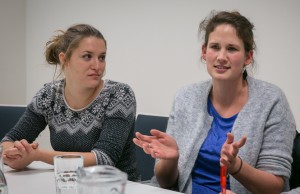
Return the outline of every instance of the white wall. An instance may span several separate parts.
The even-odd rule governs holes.
[[[0,24],[1,28],[0,33],[0,92],[0,104],[25,104],[26,100],[26,78],[25,47],[25,1],[15,0],[0,0]]]
[[[198,26],[201,20],[213,9],[220,10],[229,10],[236,9],[249,18],[256,26],[255,34],[258,50],[256,57],[258,68],[255,76],[264,80],[272,82],[280,86],[287,95],[298,123],[300,123],[300,104],[298,100],[300,96],[300,91],[296,84],[300,79],[298,75],[300,68],[298,61],[300,38],[299,13],[300,1],[296,0],[281,1],[281,0],[252,1],[240,0],[242,1],[230,0],[225,2],[216,0],[207,1],[201,0],[190,1],[176,0],[133,0],[123,1],[112,0],[108,1],[98,0],[81,1],[77,0],[57,0],[47,1],[27,0],[26,18],[27,34],[26,54],[27,58],[27,101],[29,101],[36,91],[41,87],[43,83],[52,80],[52,70],[41,64],[45,64],[43,54],[45,43],[54,33],[58,29],[65,29],[72,24],[83,22],[91,24],[101,30],[108,41],[108,53],[106,78],[122,81],[131,84],[136,94],[138,105],[138,112],[146,112],[156,114],[168,115],[175,91],[183,85],[208,78],[204,64],[199,63],[201,42],[197,36]]]
[[[163,115],[168,115],[171,108],[174,94],[182,85],[202,80],[209,78],[204,65],[200,63],[200,51],[201,41],[198,37],[198,26],[200,22],[212,9],[221,10],[238,10],[252,21],[256,27],[255,34],[258,51],[255,56],[258,67],[255,77],[274,83],[281,87],[287,96],[298,125],[300,124],[300,91],[297,84],[300,80],[298,74],[300,67],[298,58],[300,41],[299,11],[300,1],[296,0],[267,0],[263,1],[257,0],[248,1],[244,0],[237,1],[233,0],[222,1],[216,0],[192,0],[188,1],[178,0],[129,0],[125,1],[119,0],[88,0],[84,1],[76,0],[26,0],[26,73],[27,77],[26,82],[27,89],[26,102],[29,102],[32,97],[43,84],[53,79],[53,68],[46,64],[43,55],[45,44],[53,34],[55,30],[64,29],[75,23],[88,23],[98,28],[104,35],[108,42],[108,50],[106,78],[129,83],[136,93],[139,112]]]

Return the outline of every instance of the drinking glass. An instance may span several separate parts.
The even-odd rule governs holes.
[[[3,171],[3,161],[2,154],[3,148],[1,144],[0,147],[0,170]]]
[[[2,147],[0,144],[0,194],[7,194],[8,192],[7,184],[5,176],[3,172],[3,168],[2,153]]]
[[[83,167],[83,157],[79,155],[59,155],[54,157],[54,169],[55,173],[56,193],[59,194],[76,194],[77,192],[77,181],[76,183],[77,177],[76,171],[79,167]]]
[[[78,178],[77,180],[78,194],[124,194],[125,192],[125,188],[127,180],[127,174],[112,166],[104,165],[96,165],[98,166],[94,166],[83,168],[79,168],[77,171]]]

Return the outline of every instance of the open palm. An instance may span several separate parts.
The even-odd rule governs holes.
[[[135,144],[143,149],[145,153],[150,155],[154,158],[166,159],[167,160],[178,159],[179,154],[178,151],[178,147],[176,141],[169,135],[165,133],[155,129],[150,130],[151,136],[145,135],[140,134],[142,133],[137,132],[136,134],[136,138],[132,139]]]

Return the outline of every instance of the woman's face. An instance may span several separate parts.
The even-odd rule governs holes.
[[[106,61],[105,62],[106,52],[106,48],[104,40],[94,37],[87,37],[82,39],[77,48],[74,49],[69,61],[64,64],[64,70],[67,82],[67,83],[81,87],[86,88],[93,88],[97,87],[102,80],[103,75],[105,71]]]
[[[236,31],[234,27],[228,24],[222,24],[217,26],[214,31],[209,34],[208,42],[207,47],[203,46],[202,49],[202,56],[205,61],[206,59],[207,68],[208,72],[214,80],[230,81],[234,81],[242,79],[242,73],[244,65],[247,65],[251,63],[253,52],[245,53],[244,45],[242,40],[238,37]]]

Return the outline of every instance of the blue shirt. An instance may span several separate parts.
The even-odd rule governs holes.
[[[217,194],[221,192],[220,179],[220,152],[223,145],[227,138],[227,133],[231,131],[233,125],[238,114],[235,115],[229,118],[224,118],[220,116],[211,103],[210,99],[208,99],[208,113],[214,118],[212,124],[211,128],[204,142],[201,147],[196,160],[194,167],[192,171],[192,179],[193,183],[192,188],[192,194]],[[229,178],[227,178],[227,189],[230,189]]]

